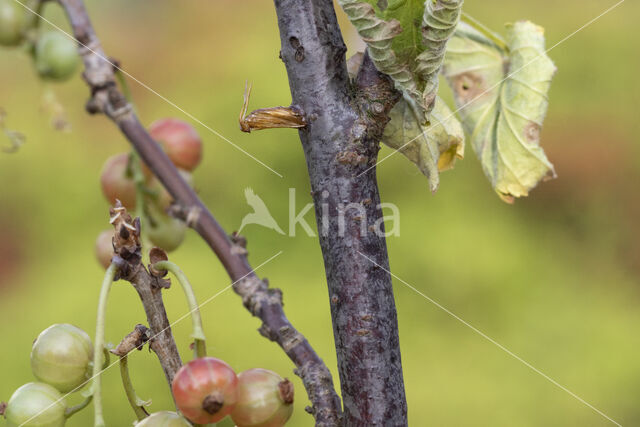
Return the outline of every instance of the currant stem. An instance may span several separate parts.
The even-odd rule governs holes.
[[[145,408],[139,405],[139,399],[136,395],[129,373],[128,364],[128,359],[126,354],[120,357],[120,371],[123,384],[128,401],[135,413],[138,420],[140,421],[145,418],[149,415]]]
[[[109,292],[117,270],[117,267],[113,262],[108,268],[105,274],[100,293],[97,314],[96,331],[94,345],[93,384],[92,383],[94,403],[94,427],[105,427],[105,423],[103,415],[101,396],[101,374],[103,370],[103,366],[104,354],[103,355],[106,315],[106,308]]]
[[[89,405],[93,398],[93,396],[88,396],[84,401],[77,405],[70,407],[65,410],[65,418],[69,418]]]
[[[196,358],[205,357],[206,355],[206,346],[205,339],[199,307],[192,287],[186,276],[177,265],[169,261],[159,261],[152,266],[156,269],[169,271],[174,275],[182,287],[188,302],[193,325],[194,350]]]
[[[151,246],[148,237],[148,217],[146,207],[147,200],[146,199],[147,190],[145,186],[145,178],[142,169],[142,161],[139,156],[134,150],[129,154],[128,172],[133,180],[136,188],[136,203],[135,216],[140,218],[143,225],[141,228],[141,232],[142,246],[147,248]]]
[[[462,21],[463,21],[484,35],[492,41],[498,46],[506,52],[510,51],[505,41],[501,37],[479,21],[469,15],[463,11],[462,14]]]

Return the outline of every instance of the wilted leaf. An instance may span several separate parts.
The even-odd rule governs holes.
[[[443,101],[437,96],[431,115],[431,125],[426,127],[419,123],[413,111],[404,99],[400,100],[390,112],[390,120],[385,129],[382,140],[387,145],[401,152],[410,160],[415,163],[424,175],[428,178],[431,191],[436,192],[439,182],[439,172],[452,168],[457,158],[462,158],[464,153],[464,134],[461,124]]]
[[[458,29],[448,46],[443,72],[453,90],[464,128],[471,136],[471,143],[482,164],[485,173],[502,199],[511,203],[514,197],[526,196],[539,181],[555,177],[554,169],[540,146],[540,132],[548,104],[547,96],[551,80],[556,68],[545,52],[543,29],[527,20],[507,26],[507,53],[483,35],[466,24],[459,24]]]
[[[437,76],[441,67],[447,41],[453,32],[458,21],[463,0],[410,0],[339,0],[340,4],[363,39],[367,44],[370,56],[379,71],[389,75],[408,103],[423,123],[427,123],[427,115],[431,111],[437,90]]]

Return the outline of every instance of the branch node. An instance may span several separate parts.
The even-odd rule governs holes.
[[[188,227],[193,228],[196,226],[199,220],[201,212],[202,211],[200,207],[196,206],[191,206],[193,207],[190,207],[187,213],[185,221]]]

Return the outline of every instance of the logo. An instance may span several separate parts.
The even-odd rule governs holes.
[[[362,236],[372,233],[379,236],[387,237],[400,235],[400,215],[398,207],[391,203],[380,203],[374,208],[381,211],[374,221],[370,223],[367,218],[367,209],[364,203],[339,203],[334,210],[334,215],[330,219],[330,211],[328,203],[321,201],[319,210],[321,229],[321,233],[324,237],[329,233],[331,220],[337,227],[337,234],[342,237],[347,229],[347,222],[356,220]],[[289,188],[289,210],[288,233],[284,232],[269,210],[261,197],[256,194],[252,188],[245,188],[244,193],[247,203],[254,211],[245,215],[238,230],[238,234],[248,226],[255,225],[261,226],[274,231],[279,234],[295,237],[299,225],[309,237],[317,237],[313,227],[309,225],[306,219],[307,214],[314,209],[313,203],[307,203],[300,211],[296,213],[296,188]],[[383,215],[383,209],[391,209],[391,215]],[[328,194],[325,190],[322,194],[322,200],[327,200]],[[385,232],[385,221],[387,224]],[[350,216],[345,215],[350,212]]]
[[[247,203],[251,208],[252,206],[254,212],[247,214],[242,220],[238,233],[240,233],[245,226],[251,224],[259,225],[274,230],[283,235],[285,234],[274,219],[263,200],[257,195],[254,192],[251,188],[246,188],[244,192]]]

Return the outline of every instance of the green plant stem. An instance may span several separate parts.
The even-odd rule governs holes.
[[[128,359],[126,354],[120,357],[120,371],[123,385],[127,398],[139,421],[143,419],[149,415],[143,406],[140,406],[138,397],[137,397],[129,374],[128,363]]]
[[[510,51],[505,41],[501,37],[479,21],[469,15],[463,11],[462,14],[462,20],[469,25],[484,35],[492,41],[498,46],[506,52]]]
[[[169,261],[159,261],[152,266],[156,269],[169,271],[174,275],[182,287],[188,302],[193,325],[193,331],[192,335],[194,339],[194,346],[195,356],[198,358],[206,356],[206,346],[205,339],[199,307],[191,285],[182,270],[175,264]]]
[[[88,396],[84,401],[77,405],[70,407],[65,410],[65,418],[69,418],[89,405],[89,404],[92,400],[93,396]]]
[[[101,374],[103,369],[103,365],[104,353],[103,355],[106,315],[106,308],[109,292],[115,275],[118,268],[113,262],[108,268],[105,274],[100,293],[97,314],[96,330],[94,346],[93,385],[92,383],[94,403],[94,427],[105,427],[105,422],[103,416],[101,396]]]

